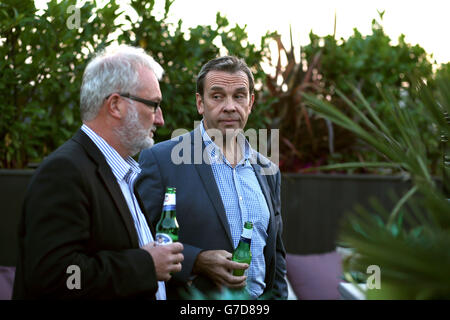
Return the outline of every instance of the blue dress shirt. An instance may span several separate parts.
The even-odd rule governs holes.
[[[205,129],[202,121],[200,125],[201,134],[206,147],[207,152],[212,169],[224,206],[232,237],[234,248],[238,245],[245,221],[251,221],[253,224],[253,231],[251,243],[252,260],[247,275],[247,285],[246,289],[252,298],[256,299],[262,294],[266,286],[264,281],[266,270],[264,255],[264,250],[268,236],[267,232],[270,218],[270,212],[253,168],[250,162],[254,152],[247,140],[243,138],[244,144],[240,145],[243,155],[243,159],[233,168],[220,149],[210,138]]]

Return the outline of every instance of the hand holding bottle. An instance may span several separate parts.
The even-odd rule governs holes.
[[[183,249],[183,245],[178,242],[169,244],[162,246],[156,246],[154,241],[142,247],[145,250],[152,256],[158,281],[166,281],[170,280],[172,274],[181,271],[181,262],[185,259],[182,253]]]
[[[224,250],[207,250],[201,252],[197,257],[194,265],[193,272],[196,274],[203,274],[212,280],[219,287],[225,286],[234,289],[239,289],[246,286],[246,276],[233,276],[231,271],[237,269],[244,270],[248,268],[249,264],[231,261],[232,255],[231,253]]]

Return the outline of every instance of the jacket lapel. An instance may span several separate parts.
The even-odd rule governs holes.
[[[256,176],[267,203],[270,213],[271,221],[274,216],[274,211],[272,203],[272,199],[270,193],[269,187],[267,181],[267,179],[260,174],[261,170],[262,170],[261,166],[257,163],[253,163],[252,165]]]
[[[98,171],[106,187],[110,193],[118,209],[124,223],[126,227],[131,241],[134,247],[139,247],[139,244],[137,234],[131,214],[128,206],[124,197],[121,189],[114,176],[111,171],[110,167],[109,167],[106,162],[106,166],[102,165],[98,167]]]
[[[134,247],[139,247],[139,244],[137,235],[133,220],[127,204],[120,187],[117,181],[103,155],[93,141],[80,129],[74,137],[74,140],[81,144],[89,155],[97,164],[97,170],[104,185],[110,194],[116,206],[125,225],[131,242]]]
[[[198,126],[191,134],[192,151],[191,158],[204,186],[204,189],[208,195],[208,196],[225,231],[230,244],[232,248],[234,247],[230,229],[224,206],[210,164],[205,162],[203,158],[203,154],[205,147],[201,136],[201,132]],[[199,155],[201,155],[201,161],[199,161]]]
[[[257,163],[252,164],[256,176],[262,191],[266,200],[267,205],[269,209],[270,214],[270,218],[267,233],[268,233],[268,237],[266,242],[266,246],[264,250],[264,254],[266,266],[270,266],[270,262],[273,257],[274,247],[273,247],[276,242],[275,235],[275,215],[272,200],[271,194],[269,189],[269,185],[266,177],[261,175],[262,170],[261,166]],[[266,273],[266,277],[265,281],[267,284],[269,273]]]

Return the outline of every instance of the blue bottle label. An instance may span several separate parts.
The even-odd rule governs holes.
[[[176,210],[176,196],[177,195],[173,194],[166,193],[165,196],[163,204],[163,211],[172,211]]]

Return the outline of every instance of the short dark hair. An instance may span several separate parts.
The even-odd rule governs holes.
[[[247,65],[244,60],[234,56],[223,56],[209,61],[202,67],[197,77],[197,85],[196,92],[200,94],[203,98],[204,90],[204,83],[206,76],[209,71],[223,71],[231,73],[242,71],[247,75],[249,82],[249,91],[251,95],[254,90],[254,79],[253,75],[251,71]]]

